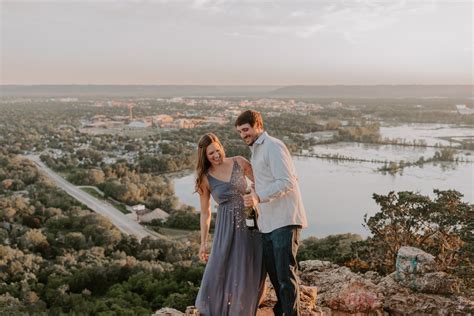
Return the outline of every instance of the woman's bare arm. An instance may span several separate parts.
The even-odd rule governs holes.
[[[208,253],[207,247],[209,231],[211,219],[210,198],[210,192],[208,182],[205,176],[201,184],[200,201],[201,210],[200,211],[200,226],[201,240],[201,244],[199,252],[199,258],[203,261],[207,261]]]

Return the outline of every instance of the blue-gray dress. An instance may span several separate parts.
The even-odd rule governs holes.
[[[209,316],[252,316],[256,314],[261,291],[264,285],[264,272],[262,264],[262,243],[260,233],[255,231],[251,231],[246,228],[242,194],[245,194],[246,182],[243,170],[234,159],[231,178],[229,182],[225,182],[208,175],[209,184],[212,196],[218,204],[215,232],[211,252],[205,270],[199,292],[196,299],[196,306],[202,315]]]

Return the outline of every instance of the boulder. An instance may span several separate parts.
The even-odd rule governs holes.
[[[402,285],[394,279],[397,277],[395,272],[387,276],[383,277],[377,286],[385,294],[384,309],[392,315],[468,315],[474,313],[474,302],[470,299],[460,296],[450,295],[450,296],[431,294],[418,293],[413,291],[409,288]]]
[[[151,315],[153,316],[185,316],[185,314],[184,313],[172,308],[164,307],[166,308],[162,308]]]
[[[363,276],[364,278],[369,280],[373,282],[375,284],[379,283],[382,278],[377,272],[373,271],[367,271]]]
[[[185,313],[182,312],[172,308],[163,308],[155,312],[152,316],[199,316],[200,314],[198,310],[195,306],[188,306],[186,309]]]
[[[301,278],[304,284],[309,284],[318,288],[318,305],[328,307],[334,312],[357,313],[378,313],[383,315],[383,304],[384,296],[382,291],[369,279],[364,278],[362,275],[351,272],[349,268],[336,265],[329,262],[314,260],[302,262],[299,264],[302,267]],[[375,278],[378,274],[371,275]]]
[[[459,292],[459,281],[455,278],[450,276],[444,272],[436,271],[435,257],[417,248],[411,247],[401,247],[398,252],[396,262],[396,272],[395,276],[397,281],[402,285],[411,289],[417,292],[439,294],[454,294]]]
[[[397,277],[403,278],[406,275],[419,274],[423,274],[428,272],[432,272],[436,271],[436,266],[435,257],[425,252],[420,249],[413,247],[404,246],[399,249],[397,254],[396,263]]]
[[[328,294],[325,299],[326,301],[326,306],[336,311],[342,311],[351,313],[362,312],[367,313],[377,311],[383,312],[383,304],[384,296],[382,292],[378,290],[372,282],[358,281],[353,281],[344,285],[337,291],[333,291]]]

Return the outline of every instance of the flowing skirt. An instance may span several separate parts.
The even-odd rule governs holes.
[[[245,226],[244,207],[241,200],[234,201],[219,205],[216,222],[216,227],[211,251],[196,300],[196,305],[202,315],[207,316],[255,316],[263,289],[265,274],[262,262],[262,240],[259,231],[249,231]]]

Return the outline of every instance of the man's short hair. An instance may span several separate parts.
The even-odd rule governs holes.
[[[253,110],[247,110],[243,112],[237,117],[237,118],[235,122],[235,127],[243,125],[248,123],[252,128],[257,127],[263,128],[263,120],[261,115],[260,112]]]

